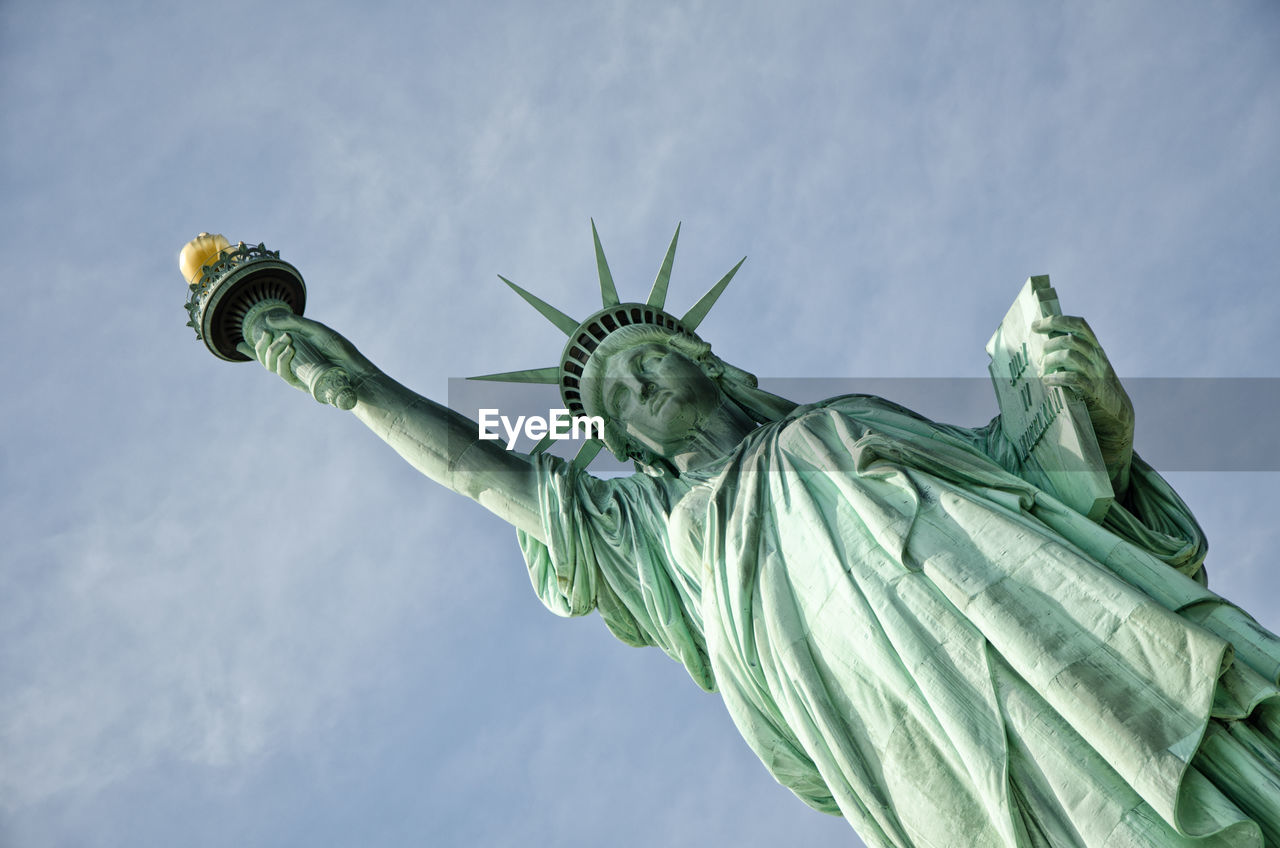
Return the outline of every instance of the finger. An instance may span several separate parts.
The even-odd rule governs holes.
[[[1059,315],[1039,319],[1031,324],[1032,331],[1043,333],[1070,333],[1091,340],[1096,344],[1097,340],[1092,330],[1083,317]]]
[[[297,379],[292,370],[291,364],[296,352],[291,342],[287,342],[282,348],[277,359],[276,368],[276,373],[290,383],[296,383]]]
[[[305,327],[303,320],[295,312],[283,307],[273,309],[265,314],[262,319],[265,326],[277,330],[296,330]]]
[[[281,356],[292,346],[292,337],[288,334],[282,334],[274,340],[268,348],[268,360],[265,364],[269,369],[285,377],[285,375],[280,372],[279,363]]]
[[[263,318],[263,322],[266,327],[279,332],[288,331],[293,331],[305,334],[308,338],[315,337],[317,341],[323,340],[325,336],[334,334],[333,330],[322,323],[306,318],[283,307],[268,312]]]
[[[1093,360],[1102,358],[1101,351],[1092,341],[1073,334],[1065,334],[1048,339],[1044,342],[1043,349],[1044,354],[1048,354],[1061,351],[1074,351]]]
[[[261,345],[262,351],[261,362],[268,370],[274,372],[276,369],[276,364],[280,351],[280,347],[279,340],[272,339],[265,346]]]
[[[1067,371],[1059,371],[1044,375],[1042,379],[1043,384],[1051,387],[1055,386],[1074,391],[1080,397],[1089,401],[1093,396],[1092,390],[1093,386],[1092,381],[1077,372]]]
[[[1067,371],[1079,373],[1093,379],[1097,377],[1096,363],[1092,357],[1073,349],[1059,350],[1047,354],[1043,357],[1041,369],[1042,376],[1061,371]]]
[[[291,332],[315,345],[323,354],[344,353],[344,340],[327,326],[280,308],[264,316],[264,325],[271,331],[276,333]]]
[[[244,342],[239,342],[236,347],[237,352],[251,359],[256,359],[256,352]]]
[[[270,331],[265,331],[258,334],[254,344],[255,350],[255,358],[265,365],[265,359],[268,348],[274,340],[274,336]]]
[[[296,350],[293,346],[291,337],[287,334],[283,334],[270,344],[264,357],[264,366],[294,387],[303,387],[303,383],[295,374],[292,369],[292,361],[296,354]]]

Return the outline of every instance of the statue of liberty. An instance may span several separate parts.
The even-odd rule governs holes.
[[[477,423],[396,383],[335,331],[283,308],[246,318],[240,351],[299,388],[315,357],[345,373],[346,407],[423,474],[514,524],[535,591],[546,606],[563,617],[598,612],[612,633],[627,644],[662,648],[705,690],[720,693],[740,733],[776,779],[817,810],[844,816],[867,843],[878,848],[1130,846],[1280,846],[1280,640],[1205,586],[1203,533],[1175,491],[1133,451],[1133,406],[1086,321],[1069,315],[1042,319],[1032,329],[1045,335],[1042,381],[1069,389],[1086,407],[1116,500],[1098,519],[1068,507],[1006,437],[1000,416],[979,430],[935,423],[882,398],[851,394],[801,406],[759,389],[754,376],[718,358],[695,331],[741,262],[681,318],[664,311],[675,239],[645,302],[622,302],[596,236],[602,308],[580,322],[506,281],[569,339],[556,365],[491,378],[556,384],[571,414],[602,417],[605,430],[571,463],[538,449],[526,456],[480,436]],[[633,476],[601,480],[585,466],[602,446],[637,466]],[[194,268],[222,246],[196,240]]]

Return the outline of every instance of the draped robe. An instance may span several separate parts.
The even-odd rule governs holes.
[[[533,584],[543,603],[562,616],[599,611],[612,633],[631,645],[655,645],[684,665],[698,686],[720,693],[739,731],[772,774],[812,807],[845,817],[870,846],[1256,846],[1280,844],[1280,807],[1280,641],[1203,585],[1204,538],[1191,513],[1167,484],[1135,455],[1129,490],[1099,524],[1076,513],[1042,489],[1035,473],[1021,468],[998,420],[977,431],[937,424],[877,397],[846,396],[807,406],[757,430],[712,467],[674,477],[593,478],[547,455],[536,460],[546,543],[519,534]]]

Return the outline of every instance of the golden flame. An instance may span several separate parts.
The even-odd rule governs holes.
[[[201,269],[205,266],[213,264],[221,252],[230,248],[232,244],[222,235],[203,232],[183,246],[179,256],[179,268],[185,280],[190,284],[197,282],[201,275]]]

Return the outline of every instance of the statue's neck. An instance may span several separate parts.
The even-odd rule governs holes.
[[[670,460],[681,473],[700,468],[713,462],[729,453],[757,426],[738,405],[722,393],[720,404],[695,431],[688,443],[680,448]]]

